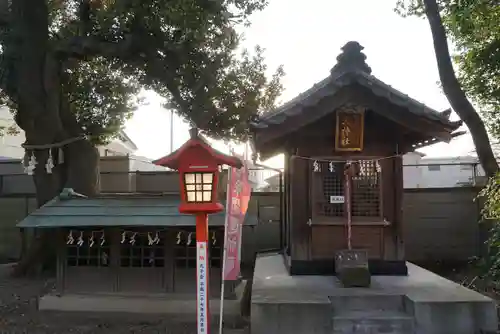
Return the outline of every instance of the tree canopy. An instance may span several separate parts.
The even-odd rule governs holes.
[[[461,84],[468,96],[476,104],[492,135],[500,139],[500,9],[497,0],[439,0],[438,4],[443,23],[447,30],[448,36],[454,43],[455,51],[452,56],[457,69],[457,73]],[[404,15],[416,15],[421,16],[425,14],[423,0],[398,0],[397,11]]]
[[[244,139],[248,132],[249,121],[260,112],[272,108],[282,89],[280,81],[283,74],[281,66],[269,80],[262,50],[257,46],[254,52],[237,53],[240,40],[237,28],[248,23],[249,15],[266,7],[267,0],[0,0],[0,98],[10,105],[17,125],[25,132],[26,137],[27,171],[33,174],[38,206],[43,205],[56,196],[66,187],[84,195],[93,196],[99,192],[99,155],[94,144],[102,144],[117,134],[125,122],[138,106],[137,95],[140,89],[154,90],[168,101],[168,106],[212,138]],[[54,256],[51,232],[42,231],[14,272],[20,274],[27,272],[35,263],[52,264]]]
[[[500,139],[500,7],[497,1],[487,0],[457,0],[456,3],[451,4],[445,8],[444,21],[457,48],[457,53],[454,58],[459,70],[458,72],[460,81],[471,98],[478,104],[478,108],[490,131],[493,136]]]
[[[490,130],[494,131],[496,119],[494,113],[498,112],[494,107],[499,104],[495,95],[499,88],[492,76],[491,69],[499,66],[491,64],[498,55],[498,51],[489,47],[489,43],[498,44],[494,41],[497,37],[495,23],[496,11],[493,7],[497,5],[495,0],[397,0],[396,11],[403,15],[425,15],[429,23],[442,87],[445,94],[453,109],[469,128],[480,162],[485,171],[487,176],[492,177],[498,172],[499,167],[491,147],[490,141],[483,118],[490,124]],[[460,75],[456,75],[448,45],[448,37],[454,38],[458,47],[459,55],[455,58],[458,62],[458,71]],[[486,8],[493,10],[493,22],[488,19],[483,19],[480,14]],[[482,120],[469,98],[479,102],[483,116]],[[485,55],[485,49],[493,54]],[[487,39],[480,43],[481,38]],[[468,77],[473,73],[474,77]]]
[[[29,117],[20,117],[35,112],[19,106],[23,103],[21,81],[23,76],[20,59],[36,55],[37,50],[55,57],[58,76],[54,78],[44,77],[53,83],[45,84],[45,90],[60,90],[61,97],[52,103],[67,103],[79,129],[96,143],[104,143],[120,129],[138,105],[137,94],[141,88],[152,89],[167,99],[169,107],[214,138],[240,139],[246,135],[248,122],[256,113],[272,108],[282,89],[280,82],[283,72],[281,66],[268,81],[262,50],[257,46],[254,53],[244,52],[240,55],[236,52],[240,40],[235,27],[248,23],[250,14],[265,7],[266,0],[80,0],[14,1],[2,0],[2,9],[0,39],[1,48],[0,87],[16,115],[16,121],[25,131],[29,131]],[[23,43],[32,43],[30,54],[23,47]],[[31,98],[38,98],[33,91]],[[33,58],[34,66],[38,60]]]

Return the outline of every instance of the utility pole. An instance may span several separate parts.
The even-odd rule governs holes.
[[[173,151],[173,140],[174,138],[173,131],[174,125],[173,127],[174,116],[174,112],[172,108],[170,111],[170,153],[174,152]]]

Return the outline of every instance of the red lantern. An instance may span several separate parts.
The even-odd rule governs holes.
[[[170,168],[179,171],[181,191],[181,203],[178,210],[183,213],[196,215],[197,264],[197,315],[198,333],[209,333],[209,321],[210,315],[208,310],[209,306],[208,299],[208,254],[207,250],[208,244],[208,214],[223,211],[223,207],[217,200],[217,193],[219,166],[227,165],[241,169],[242,163],[240,159],[222,153],[214,149],[202,138],[198,134],[198,130],[195,128],[190,130],[190,139],[177,150],[166,156],[153,162],[154,164]]]
[[[223,206],[217,202],[217,190],[219,175],[219,166],[224,165],[228,165],[232,167],[241,168],[242,162],[238,158],[224,154],[212,148],[205,140],[198,136],[198,130],[195,128],[190,130],[191,138],[177,150],[166,156],[153,162],[154,164],[170,168],[179,171],[181,195],[181,204],[179,207],[179,212],[188,214],[205,213],[214,213],[223,211]]]

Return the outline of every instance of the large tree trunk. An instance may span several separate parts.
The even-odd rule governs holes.
[[[488,135],[485,126],[483,122],[463,91],[454,71],[448,46],[446,32],[441,18],[436,0],[424,0],[425,12],[430,25],[438,67],[440,79],[443,87],[444,92],[453,109],[469,128],[473,141],[475,145],[479,160],[485,171],[488,177],[495,175],[499,168],[492,150]]]
[[[65,163],[55,167],[52,174],[48,174],[43,166],[35,169],[34,179],[35,183],[38,206],[41,206],[55,197],[59,195],[63,188],[73,188],[76,192],[90,196],[95,195],[99,190],[99,155],[97,149],[87,141],[81,141],[73,142],[64,149],[65,155]],[[39,229],[36,233],[29,246],[27,251],[14,269],[13,274],[15,276],[35,275],[46,269],[53,270],[56,258],[55,253],[56,252],[54,238],[55,234],[53,229]],[[42,151],[36,155],[40,158],[47,154]]]
[[[75,118],[69,111],[62,92],[61,83],[61,61],[50,51],[48,28],[48,11],[46,1],[18,0],[12,2],[13,20],[18,32],[17,57],[16,63],[18,108],[16,119],[17,124],[25,131],[27,145],[44,145],[57,143],[67,139],[81,136],[82,131],[77,125]],[[99,174],[98,170],[99,156],[96,148],[87,140],[77,140],[63,147],[64,163],[55,167],[52,173],[48,174],[44,166],[48,157],[48,149],[34,150],[38,163],[34,176],[38,206],[40,207],[58,195],[64,187],[72,188],[77,192],[90,196],[95,195],[99,189]],[[28,273],[35,267],[42,268],[54,262],[54,230],[44,229],[38,232],[24,257],[14,271],[14,275],[22,275]]]

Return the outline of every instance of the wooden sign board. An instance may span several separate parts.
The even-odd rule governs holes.
[[[357,107],[344,107],[336,110],[336,122],[335,145],[335,151],[363,151],[364,129],[364,109]]]

